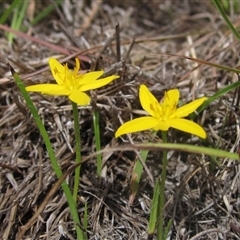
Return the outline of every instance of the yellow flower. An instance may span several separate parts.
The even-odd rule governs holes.
[[[41,92],[43,94],[63,96],[67,96],[71,101],[76,103],[80,105],[89,105],[91,98],[84,92],[90,90],[96,89],[106,85],[114,80],[120,76],[114,75],[104,78],[97,80],[104,72],[102,71],[95,71],[84,74],[78,74],[80,67],[79,59],[75,58],[76,66],[73,71],[68,68],[67,64],[63,65],[54,58],[49,58],[49,65],[53,76],[57,83],[58,84],[39,84],[26,87],[27,91],[37,92]]]
[[[202,127],[192,121],[183,118],[187,116],[191,113],[195,111],[207,98],[203,97],[187,104],[177,109],[179,98],[179,90],[175,89],[166,92],[163,100],[159,103],[155,97],[151,93],[145,85],[140,86],[139,94],[140,102],[143,108],[150,116],[146,116],[134,119],[127,122],[120,126],[116,133],[115,132],[115,137],[118,137],[124,134],[136,132],[151,129],[157,130],[166,131],[171,127],[182,131],[196,135],[202,138],[206,138],[206,133]]]

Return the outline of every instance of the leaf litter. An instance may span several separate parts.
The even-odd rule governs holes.
[[[165,89],[179,88],[184,103],[202,96],[210,96],[220,89],[239,80],[237,74],[219,69],[201,62],[195,62],[180,56],[190,57],[234,68],[239,65],[239,43],[230,32],[210,1],[161,1],[99,1],[86,2],[82,1],[64,1],[62,7],[55,6],[55,11],[25,33],[17,33],[13,45],[9,46],[3,32],[11,31],[5,26],[0,25],[1,32],[0,125],[1,146],[0,157],[0,227],[1,239],[15,239],[22,226],[30,225],[23,239],[75,239],[75,233],[67,203],[61,188],[55,186],[57,179],[50,165],[46,150],[38,131],[21,97],[7,66],[8,61],[20,75],[26,85],[53,81],[47,65],[48,58],[53,56],[74,67],[74,57],[80,58],[82,70],[104,69],[108,75],[118,74],[122,77],[111,85],[99,90],[92,96],[100,113],[100,124],[102,148],[114,147],[129,140],[125,137],[115,139],[114,134],[121,123],[140,115],[140,104],[138,98],[138,91],[140,84],[146,84],[159,100],[163,97]],[[239,191],[240,184],[239,163],[230,159],[217,159],[218,165],[208,156],[172,151],[169,157],[167,172],[165,216],[166,224],[170,218],[174,221],[168,239],[238,239],[240,234],[239,215]],[[131,173],[137,156],[135,151],[110,152],[104,155],[104,171],[100,181],[96,176],[96,155],[91,155],[95,150],[92,121],[92,106],[80,107],[82,153],[83,157],[92,156],[81,166],[81,182],[78,201],[78,213],[83,217],[85,201],[88,205],[88,227],[87,232],[89,239],[156,239],[156,236],[147,236],[147,227],[153,189],[153,180],[161,173],[161,152],[151,151],[146,164],[148,174],[144,173],[138,194],[132,204],[129,203]],[[234,152],[239,152],[239,92],[231,92],[216,100],[202,113],[198,116],[198,120],[208,133],[207,142],[201,142],[198,138],[171,130],[169,136],[169,142],[184,143],[209,146]],[[31,94],[33,100],[48,132],[63,172],[74,164],[74,133],[70,102],[65,98],[54,97]],[[138,143],[149,140],[151,136],[148,132],[131,135],[131,141]],[[29,222],[44,201],[45,205],[34,222]],[[66,177],[69,185],[73,187],[73,173]],[[39,2],[35,7],[37,12],[43,7]],[[161,141],[156,135],[155,142]],[[233,18],[237,25],[237,19]]]

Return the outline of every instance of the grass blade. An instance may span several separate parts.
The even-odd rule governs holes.
[[[212,0],[218,10],[228,26],[235,36],[240,40],[240,35],[229,19],[219,1],[220,0]]]
[[[42,137],[46,146],[47,150],[51,163],[53,169],[58,179],[62,177],[62,171],[59,165],[53,150],[52,145],[49,138],[46,130],[38,114],[37,110],[34,105],[27,91],[26,90],[24,85],[17,73],[11,68],[11,71],[13,76],[22,95],[25,100],[28,107],[31,112]],[[78,240],[80,240],[85,239],[84,234],[80,227],[80,220],[78,214],[77,208],[68,185],[67,184],[65,180],[61,185],[64,192],[66,196],[69,206],[72,217],[75,224],[77,235]]]

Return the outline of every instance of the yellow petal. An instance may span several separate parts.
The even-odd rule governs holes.
[[[115,135],[116,138],[124,134],[126,134],[141,131],[151,129],[155,127],[157,125],[158,121],[158,120],[152,117],[141,117],[129,121],[120,126],[116,132]]]
[[[163,100],[161,102],[163,110],[163,116],[164,114],[166,118],[167,117],[171,114],[171,112],[175,111],[176,108],[179,100],[179,96],[180,94],[178,89],[174,89],[167,91],[164,96]]]
[[[188,116],[189,114],[193,112],[208,98],[205,97],[201,97],[203,98],[200,98],[185,105],[177,109],[170,117],[171,118],[180,118]]]
[[[160,106],[157,100],[145,85],[141,85],[139,91],[139,96],[140,102],[142,106],[142,108],[152,116],[154,117],[158,117],[156,115],[156,108],[160,107]]]
[[[154,130],[159,131],[157,130],[165,131],[169,130],[170,126],[171,127],[168,122],[169,121],[161,121],[159,120],[157,125],[156,126],[155,128],[154,126]]]
[[[77,103],[79,105],[85,106],[89,104],[91,100],[89,96],[86,93],[75,90],[73,90],[69,96],[68,96],[71,101]]]
[[[100,70],[102,71],[95,71],[87,73],[81,75],[80,73],[79,78],[79,84],[82,85],[89,83],[90,83],[96,80],[101,76],[103,75],[104,71]]]
[[[184,119],[170,119],[168,122],[171,127],[188,133],[198,136],[205,139],[207,135],[203,128],[199,125],[192,121]]]
[[[67,89],[63,86],[62,86],[55,84],[37,84],[35,85],[34,85],[26,87],[26,91],[33,92],[41,92],[42,94],[55,95],[62,96],[69,95],[71,91]]]
[[[96,89],[104,86],[108,84],[117,78],[118,78],[120,77],[116,75],[112,75],[114,76],[111,76],[101,79],[93,81],[89,83],[83,84],[85,85],[80,86],[79,91],[86,91]]]
[[[53,76],[56,81],[59,85],[62,85],[64,82],[66,78],[66,73],[67,75],[66,71],[69,71],[67,67],[62,65],[58,60],[54,58],[50,58],[48,62]]]

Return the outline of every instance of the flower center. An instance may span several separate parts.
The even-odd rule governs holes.
[[[150,108],[154,113],[154,114],[157,119],[162,119],[162,117],[163,113],[162,108],[158,102],[157,101],[155,102],[150,104]]]
[[[169,98],[168,94],[166,92],[165,95],[163,99],[158,103],[159,102],[155,102],[155,103],[150,105],[151,110],[154,112],[156,118],[160,120],[161,121],[167,121],[170,117],[176,110],[177,104],[178,103]]]
[[[78,89],[79,85],[79,81],[81,77],[82,76],[78,74],[78,72],[80,68],[80,64],[78,59],[76,59],[76,66],[73,71],[68,68],[67,64],[65,65],[64,66],[65,69],[64,80],[63,80],[65,87],[69,89],[70,90]]]

